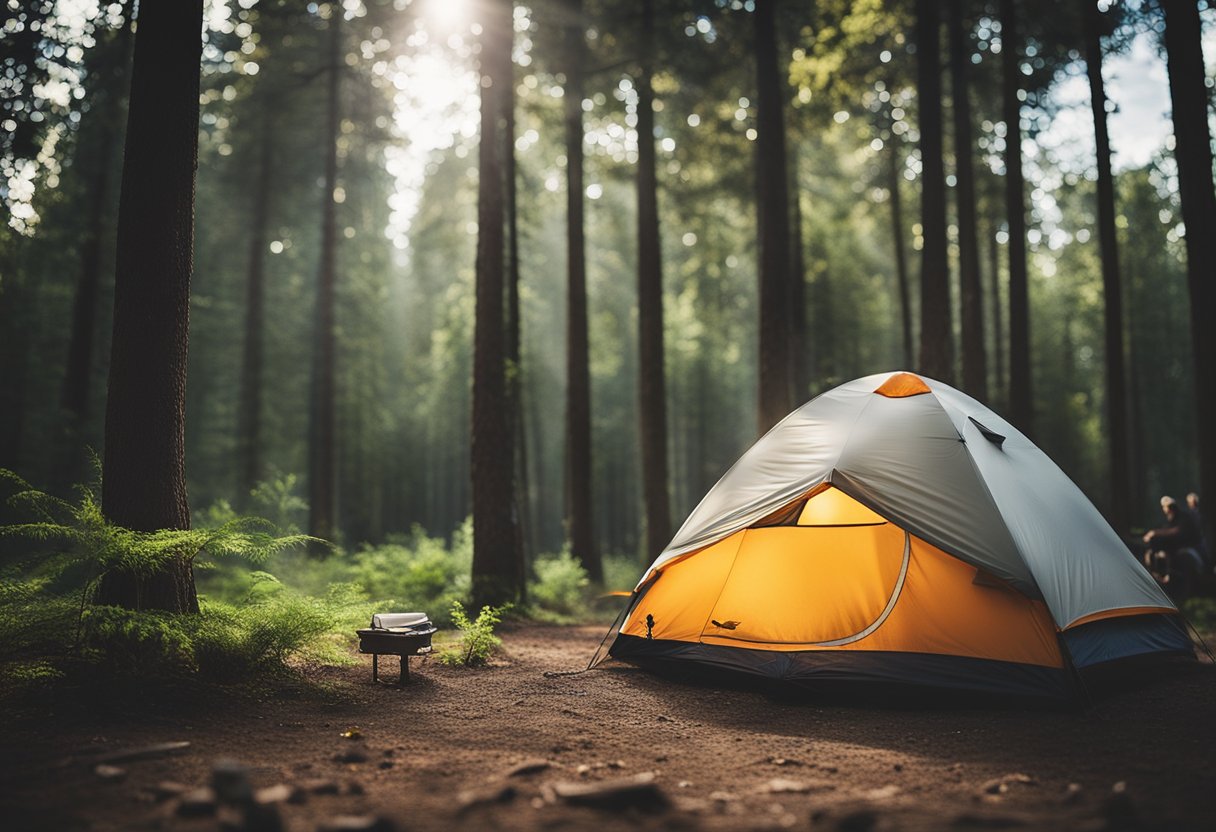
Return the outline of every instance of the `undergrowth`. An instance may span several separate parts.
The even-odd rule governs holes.
[[[137,532],[108,523],[101,510],[96,487],[77,487],[74,500],[65,500],[39,491],[11,472],[0,470],[0,485],[9,488],[8,504],[20,520],[0,526],[0,692],[36,691],[55,680],[78,679],[87,684],[106,679],[193,679],[222,684],[243,683],[307,666],[353,664],[354,631],[378,611],[426,611],[438,626],[462,630],[459,647],[440,655],[442,661],[464,665],[484,664],[500,642],[494,631],[505,609],[483,609],[471,621],[461,602],[469,596],[473,541],[471,520],[464,523],[446,541],[417,527],[384,543],[318,557],[304,551],[304,544],[318,542],[298,532],[307,508],[292,476],[276,478],[256,488],[250,503],[275,521],[239,515],[223,500],[194,515],[192,529]],[[611,618],[622,599],[604,600],[574,556],[566,552],[536,558],[527,602],[512,610],[512,616],[559,623]],[[172,558],[185,558],[195,569],[201,612],[185,615],[93,605],[91,600],[102,574],[115,569],[150,575]],[[629,590],[641,569],[632,558],[605,558],[606,585]]]
[[[483,606],[475,619],[470,619],[463,605],[458,601],[454,601],[450,609],[450,613],[453,623],[461,632],[460,641],[437,654],[439,661],[445,665],[465,667],[478,667],[486,665],[496,649],[501,645],[501,639],[494,632],[504,613],[509,610],[510,604],[498,607]]]

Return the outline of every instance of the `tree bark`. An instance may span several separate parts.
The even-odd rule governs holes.
[[[527,447],[522,392],[523,377],[521,328],[520,279],[517,196],[517,169],[515,153],[515,79],[513,62],[508,61],[508,92],[503,97],[503,157],[507,248],[506,257],[506,337],[508,413],[514,452],[513,484],[512,488],[515,531],[514,561],[525,573],[520,582],[521,591],[526,590],[526,573],[530,520]]]
[[[1008,229],[1009,379],[1008,392],[1010,421],[1028,436],[1033,430],[1033,414],[1029,322],[1029,302],[1026,241],[1026,216],[1021,138],[1019,86],[1020,66],[1016,8],[1016,0],[1001,0],[1000,7],[1002,51],[1002,98],[1003,116],[1006,126],[1006,165],[1005,192]]]
[[[903,239],[905,225],[902,211],[900,161],[893,133],[888,145],[891,212],[893,238],[903,353],[903,365],[908,368],[914,367],[912,316],[910,300],[910,283]]]
[[[237,503],[242,509],[248,507],[250,494],[262,477],[262,467],[260,437],[263,376],[263,349],[266,242],[273,171],[274,128],[273,117],[266,108],[269,102],[262,102],[257,176],[255,183],[245,291],[245,319],[240,377],[238,413],[237,452],[238,483]]]
[[[639,364],[638,368],[641,459],[645,513],[645,557],[654,558],[667,546],[671,537],[668,480],[667,431],[662,263],[659,226],[652,78],[654,59],[654,0],[644,0],[642,30],[640,34],[641,64],[636,84],[637,95],[638,165],[637,169],[638,305]]]
[[[946,203],[943,153],[944,147],[939,9],[936,0],[917,0],[917,83],[920,119],[920,142],[922,169],[922,225],[921,316],[919,369],[928,376],[949,383],[953,381],[953,346],[946,231]]]
[[[474,539],[472,590],[474,606],[512,602],[521,597],[523,572],[516,560],[517,534],[514,520],[512,424],[507,409],[505,307],[504,158],[504,96],[511,96],[511,62],[512,0],[494,0],[485,4],[480,57],[481,86],[477,244],[471,460]]]
[[[1111,155],[1106,116],[1106,99],[1102,74],[1102,49],[1100,35],[1100,13],[1095,3],[1082,0],[1086,59],[1096,143],[1098,222],[1104,295],[1106,398],[1109,435],[1110,493],[1109,518],[1116,530],[1125,531],[1130,525],[1127,401],[1121,279],[1116,235],[1114,183],[1111,168]]]
[[[325,140],[324,185],[321,219],[321,244],[316,303],[310,442],[309,503],[309,535],[331,541],[337,533],[336,514],[336,349],[335,336],[336,252],[337,241],[335,191],[337,184],[340,77],[342,68],[341,27],[343,11],[340,3],[330,3]]]
[[[1194,0],[1162,0],[1166,23],[1165,38],[1182,214],[1186,230],[1187,270],[1191,309],[1191,323],[1201,496],[1209,501],[1216,492],[1216,387],[1212,379],[1216,378],[1216,277],[1212,272],[1216,257],[1216,194],[1213,189],[1211,140],[1208,122],[1208,103],[1199,14]],[[1202,512],[1206,540],[1216,543],[1216,512],[1210,506]]]
[[[584,227],[583,78],[586,50],[582,0],[566,0],[566,83],[564,109],[568,184],[567,203],[568,290],[567,295],[567,469],[568,533],[572,552],[586,570],[591,581],[602,582],[602,566],[593,535],[591,403]]]
[[[789,290],[792,397],[791,407],[797,407],[809,398],[811,383],[809,368],[806,301],[806,273],[799,173],[799,155],[796,148],[790,150],[789,163],[790,243]]]
[[[133,530],[188,529],[190,521],[184,474],[184,413],[190,289],[193,251],[193,215],[199,108],[202,2],[148,3],[142,10],[135,46],[117,232],[116,280],[103,465],[102,511],[110,522]],[[103,576],[94,600],[98,603],[177,612],[198,612],[191,562],[181,557],[150,576],[114,571]]]
[[[952,82],[953,118],[956,164],[956,194],[958,218],[961,316],[962,385],[965,392],[981,401],[988,400],[986,347],[984,329],[983,291],[980,278],[971,109],[968,88],[969,49],[966,43],[962,0],[951,0],[949,12],[950,65]]]
[[[72,323],[67,354],[66,370],[61,391],[61,403],[72,419],[72,429],[79,429],[88,417],[91,403],[97,309],[102,279],[102,257],[111,187],[110,183],[121,111],[124,97],[133,31],[133,0],[125,0],[116,53],[118,66],[112,68],[112,76],[102,83],[104,100],[94,105],[100,122],[100,137],[94,161],[96,167],[89,189],[89,219],[81,250],[80,269],[73,305]]]
[[[994,400],[1002,395],[1005,388],[1005,349],[1003,315],[1000,286],[999,244],[996,237],[997,225],[994,221],[989,234],[989,267],[991,286],[991,313],[992,317],[994,370],[992,393]]]
[[[756,180],[757,226],[759,245],[759,356],[758,425],[761,435],[792,411],[791,352],[789,325],[789,225],[788,188],[783,111],[783,80],[779,71],[775,16],[776,0],[757,0],[754,13],[757,98]]]

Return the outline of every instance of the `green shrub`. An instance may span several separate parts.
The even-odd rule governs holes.
[[[590,583],[586,571],[577,559],[568,550],[558,554],[541,556],[534,563],[535,580],[528,585],[528,599],[544,617],[567,618],[577,616],[585,612],[588,600],[588,590]]]
[[[499,607],[483,606],[476,619],[470,620],[462,604],[458,601],[452,603],[450,613],[453,624],[463,632],[457,644],[440,652],[438,656],[440,662],[446,665],[468,667],[485,665],[493,653],[501,644],[501,639],[493,633],[495,628],[510,605]]]
[[[193,665],[192,645],[186,616],[154,611],[137,611],[108,606],[93,606],[85,609],[81,619],[81,645],[84,655],[112,674],[139,677],[159,676],[191,669]]]

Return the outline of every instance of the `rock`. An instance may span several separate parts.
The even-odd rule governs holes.
[[[788,779],[776,778],[769,781],[761,787],[761,791],[769,794],[790,793],[808,793],[812,788],[806,783],[799,781]]]
[[[365,794],[365,787],[359,781],[348,781],[346,788],[346,794],[359,796]]]
[[[363,750],[353,749],[348,751],[338,753],[333,756],[334,761],[342,763],[360,763],[367,762],[368,756]]]
[[[299,801],[293,799],[301,790],[297,787],[282,783],[257,790],[253,796],[254,802],[260,805],[269,805],[286,802],[294,803]]]
[[[900,792],[900,787],[893,784],[888,785],[867,791],[864,795],[866,799],[876,801],[886,800],[892,798]]]
[[[981,789],[982,792],[992,795],[1004,794],[1008,792],[1011,786],[1015,784],[1028,785],[1037,785],[1037,780],[1027,775],[1019,773],[1012,773],[999,778],[995,778],[984,783]]]
[[[340,815],[320,822],[317,827],[317,832],[393,832],[396,828],[392,822],[382,817],[358,815]]]
[[[723,803],[733,802],[739,799],[738,797],[732,793],[720,790],[712,792],[709,796],[709,799],[714,802]]]
[[[233,759],[219,759],[212,768],[212,788],[218,800],[223,803],[230,804],[246,804],[252,800],[253,792],[246,767],[241,763]]]
[[[378,767],[382,770],[387,770],[392,768],[396,765],[393,761],[389,760],[385,760],[380,762]]]
[[[902,763],[895,763],[893,767],[894,771],[901,772],[905,769]]]
[[[606,767],[614,769],[624,769],[625,765],[624,761],[620,760],[616,760],[614,761],[610,761],[606,763]]]
[[[140,760],[153,759],[183,752],[192,745],[187,741],[174,741],[145,746],[128,748],[99,755],[91,759],[94,764],[125,762]]]
[[[781,757],[770,757],[768,761],[772,764],[778,766],[802,766],[805,764],[802,761],[794,759]]]
[[[548,769],[552,765],[550,761],[538,758],[526,760],[517,764],[509,769],[506,773],[506,777],[519,777],[537,773]]]
[[[1083,787],[1077,783],[1069,783],[1066,788],[1062,801],[1065,805],[1070,805],[1078,803],[1082,799]]]
[[[657,715],[657,721],[662,722],[674,722],[675,720],[668,716],[664,715]]]
[[[98,764],[93,769],[95,776],[104,781],[109,782],[119,782],[125,778],[127,774],[127,770],[119,767],[107,764]]]
[[[339,782],[332,779],[315,779],[303,781],[299,784],[302,791],[308,793],[316,795],[336,795],[340,793],[341,789]]]
[[[502,787],[480,790],[474,790],[463,792],[458,797],[461,813],[485,806],[504,805],[512,802],[519,794],[514,786],[507,785]]]
[[[204,817],[214,815],[217,807],[217,799],[213,789],[206,787],[190,790],[181,796],[176,808],[176,813],[183,817]]]
[[[623,811],[630,808],[659,812],[668,809],[670,803],[663,791],[657,786],[652,773],[642,773],[635,776],[592,783],[577,783],[561,782],[553,786],[556,797],[567,803],[614,811]]]
[[[178,797],[191,790],[191,787],[174,781],[160,781],[155,786],[150,789],[152,795],[157,802],[162,802],[169,799]]]

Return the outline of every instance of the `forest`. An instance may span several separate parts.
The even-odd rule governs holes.
[[[1216,7],[1195,0],[7,0],[0,25],[0,692],[34,733],[48,704],[100,685],[115,707],[113,734],[136,745],[157,740],[132,728],[130,697],[175,719],[215,692],[263,701],[281,695],[312,725],[319,698],[347,703],[367,658],[354,652],[354,630],[388,609],[421,609],[442,629],[419,677],[435,673],[476,708],[478,683],[455,667],[584,665],[620,605],[690,515],[753,444],[789,413],[852,379],[903,370],[954,387],[997,413],[1061,468],[1108,525],[1139,556],[1141,535],[1161,524],[1162,495],[1216,494],[1216,189],[1213,186]],[[136,823],[112,796],[97,798],[100,813],[35,815],[30,806],[52,804],[57,786],[32,778],[1,803],[34,829],[99,817]],[[1204,825],[1212,807],[1178,801],[1160,779],[1144,785],[1147,815]],[[1216,627],[1216,604],[1167,590],[1209,639]],[[255,755],[216,715],[209,750]],[[1014,743],[987,776],[1039,757]],[[1209,562],[1185,595],[1205,596],[1216,585]],[[1210,679],[1179,682],[1186,703],[1206,697]],[[1060,814],[1030,802],[1011,804],[1045,824]],[[1216,512],[1197,514],[1205,540],[1216,541]],[[925,806],[909,806],[911,826],[935,828]],[[1079,806],[1115,817],[1123,797]],[[1169,708],[1159,718],[1172,738],[1187,729]],[[425,829],[455,821],[427,803]],[[79,737],[70,727],[51,744],[62,755]],[[159,761],[156,776],[199,778]],[[173,679],[170,689],[133,690],[151,678]],[[733,829],[743,819],[722,803],[721,825]],[[788,736],[798,735],[798,711],[782,712]],[[459,769],[461,784],[480,783],[476,766]]]

